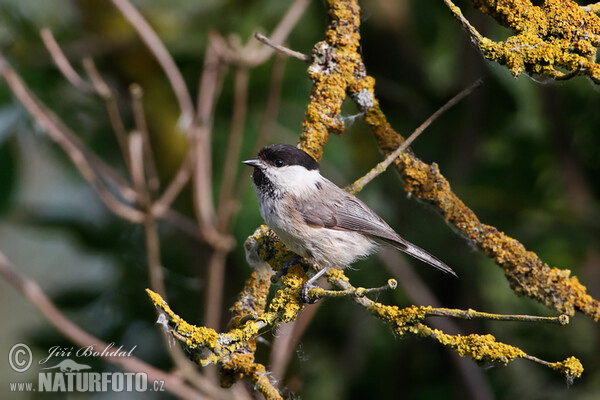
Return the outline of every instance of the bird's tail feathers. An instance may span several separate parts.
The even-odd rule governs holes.
[[[452,275],[458,277],[454,270],[447,265],[436,257],[419,247],[399,237],[399,239],[391,241],[391,240],[385,242],[387,242],[396,248],[428,264],[444,272]]]

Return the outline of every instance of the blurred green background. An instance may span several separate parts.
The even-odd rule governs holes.
[[[457,195],[485,222],[519,240],[551,266],[570,269],[597,299],[600,295],[600,94],[596,86],[582,78],[560,83],[524,76],[514,79],[506,69],[483,60],[441,1],[374,0],[362,2],[362,52],[369,75],[375,76],[382,107],[395,130],[408,134],[445,102],[476,79],[483,78],[485,85],[434,123],[411,147],[423,161],[437,163]],[[68,317],[93,335],[129,348],[137,344],[135,355],[165,370],[171,366],[154,321],[156,316],[143,291],[148,286],[143,230],[110,214],[62,152],[31,119],[1,81],[0,86],[0,249],[24,274],[36,280]],[[449,352],[431,340],[395,338],[386,326],[349,301],[337,298],[322,303],[292,360],[282,385],[306,399],[360,399],[365,398],[600,399],[600,328],[587,317],[577,314],[567,327],[512,322],[456,321],[464,333],[488,333],[546,361],[560,361],[572,355],[581,359],[586,372],[569,388],[563,376],[533,362],[518,360],[506,366],[482,366],[478,395],[468,392]],[[41,27],[49,27],[76,68],[81,71],[81,57],[92,56],[106,80],[123,95],[120,104],[127,125],[133,127],[127,86],[135,81],[143,87],[152,143],[164,185],[181,163],[188,140],[177,130],[178,107],[164,74],[131,27],[109,2],[97,0],[0,0],[0,49],[33,90],[102,158],[124,173],[125,169],[101,99],[78,92],[59,74],[38,36]],[[408,260],[445,307],[474,309],[495,313],[552,315],[556,313],[531,300],[514,295],[499,268],[453,232],[433,210],[407,197],[396,174],[391,170],[370,184],[359,196],[404,237],[436,255],[456,270],[461,279],[450,279],[414,260]],[[147,0],[134,3],[156,30],[175,59],[195,97],[209,30],[239,35],[245,42],[258,27],[270,32],[290,5],[290,1]],[[161,223],[162,262],[171,306],[190,323],[203,323],[207,247]],[[53,345],[69,346],[32,305],[4,281],[0,280],[1,354],[0,392],[3,398],[54,397],[8,393],[8,382],[36,380],[37,371],[17,375],[5,360],[12,344],[26,342],[40,358]],[[322,173],[340,185],[350,184],[381,159],[370,132],[359,117],[342,136],[331,137],[325,150]],[[296,143],[311,86],[302,61],[287,61],[278,117],[269,142]],[[233,232],[238,244],[227,260],[223,321],[251,271],[244,258],[242,243],[262,221],[249,182]],[[251,71],[248,108],[241,159],[250,159],[263,113],[273,60]],[[215,116],[213,136],[215,183],[220,181],[232,110],[232,73],[227,74]],[[306,53],[322,38],[327,20],[323,3],[313,1],[287,41],[290,48]],[[347,272],[355,286],[382,286],[391,275],[374,256]],[[488,37],[501,41],[509,33],[472,9],[467,2],[459,2],[468,18]],[[406,306],[414,302],[402,289],[378,296],[381,302]],[[193,218],[190,189],[178,198],[174,208]],[[110,365],[94,359],[93,371],[116,370]],[[357,111],[348,100],[342,115],[351,117]]]

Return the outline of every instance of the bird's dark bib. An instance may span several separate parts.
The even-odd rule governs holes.
[[[257,188],[264,196],[268,196],[269,198],[278,199],[282,197],[282,193],[276,189],[272,182],[266,176],[262,170],[258,168],[255,168],[252,175],[254,184]]]

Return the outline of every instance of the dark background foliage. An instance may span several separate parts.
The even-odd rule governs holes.
[[[485,85],[433,124],[411,147],[422,160],[437,163],[459,197],[484,221],[516,238],[550,265],[572,270],[595,298],[600,297],[600,156],[600,98],[597,87],[583,78],[559,83],[522,76],[515,80],[506,69],[483,60],[441,1],[363,1],[362,52],[388,119],[399,132],[409,133],[452,96],[481,76]],[[103,340],[135,348],[137,357],[168,370],[170,363],[154,323],[156,316],[143,291],[148,286],[143,230],[118,219],[105,209],[65,156],[33,122],[1,82],[0,87],[0,249],[23,273],[33,277],[73,321]],[[75,66],[82,57],[91,54],[108,82],[122,94],[121,109],[127,123],[132,124],[127,86],[134,81],[143,86],[153,147],[164,183],[173,175],[186,151],[186,140],[177,129],[178,107],[163,73],[134,31],[110,3],[98,0],[0,0],[0,47],[33,90],[102,158],[125,170],[102,102],[71,87],[56,70],[39,37],[39,28],[49,26]],[[412,399],[465,398],[469,396],[447,350],[429,340],[395,338],[388,328],[351,302],[337,298],[323,303],[303,338],[283,384],[304,398],[408,398]],[[371,184],[358,196],[383,216],[401,235],[438,256],[457,271],[461,279],[451,279],[413,260],[408,261],[446,307],[469,308],[496,313],[553,315],[552,311],[529,299],[515,296],[499,268],[459,237],[427,206],[408,199],[396,174],[390,170]],[[600,396],[599,326],[580,314],[567,326],[481,321],[457,322],[463,332],[489,333],[542,359],[555,362],[571,355],[580,358],[586,370],[570,389],[560,375],[529,361],[516,361],[507,366],[482,366],[487,386],[480,389],[498,399],[591,399]],[[166,2],[151,0],[135,3],[160,35],[195,93],[209,30],[237,34],[245,41],[259,26],[270,31],[290,4],[279,0]],[[159,225],[169,303],[190,322],[203,323],[206,247],[166,225]],[[2,355],[16,342],[30,343],[41,357],[54,345],[72,346],[44,321],[37,310],[4,282],[0,282],[0,301]],[[380,160],[374,140],[359,117],[342,136],[331,137],[324,154],[322,172],[340,185],[350,184]],[[270,142],[296,143],[311,85],[302,62],[287,61],[280,110]],[[262,221],[249,182],[233,232],[239,244],[228,257],[224,305],[231,305],[251,270],[245,262],[242,243]],[[272,65],[271,61],[251,71],[242,159],[250,158],[264,106]],[[288,40],[289,47],[308,54],[324,32],[327,17],[322,2],[313,2]],[[231,74],[225,80],[214,123],[214,180],[219,183],[231,118],[232,84]],[[357,264],[348,274],[356,286],[381,286],[391,275],[375,257]],[[468,18],[486,35],[500,41],[508,32],[463,3]],[[414,302],[402,289],[379,295],[380,302],[406,306]],[[174,208],[193,217],[190,190],[181,194]],[[0,393],[8,394],[8,382],[18,379],[3,361]],[[115,369],[97,358],[94,371]],[[342,114],[349,118],[357,111],[349,103]],[[230,318],[225,307],[222,320]]]

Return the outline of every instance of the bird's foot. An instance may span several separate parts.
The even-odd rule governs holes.
[[[309,264],[299,255],[295,254],[292,258],[281,267],[271,278],[272,282],[275,283],[287,275],[289,268],[294,265],[298,264],[302,267],[305,272],[310,268],[311,264]]]
[[[313,304],[317,302],[320,298],[320,296],[311,296],[309,291],[317,289],[324,290],[313,284],[325,273],[326,273],[329,268],[324,268],[319,271],[312,277],[308,281],[303,284],[300,290],[299,295],[301,301],[308,304]]]

